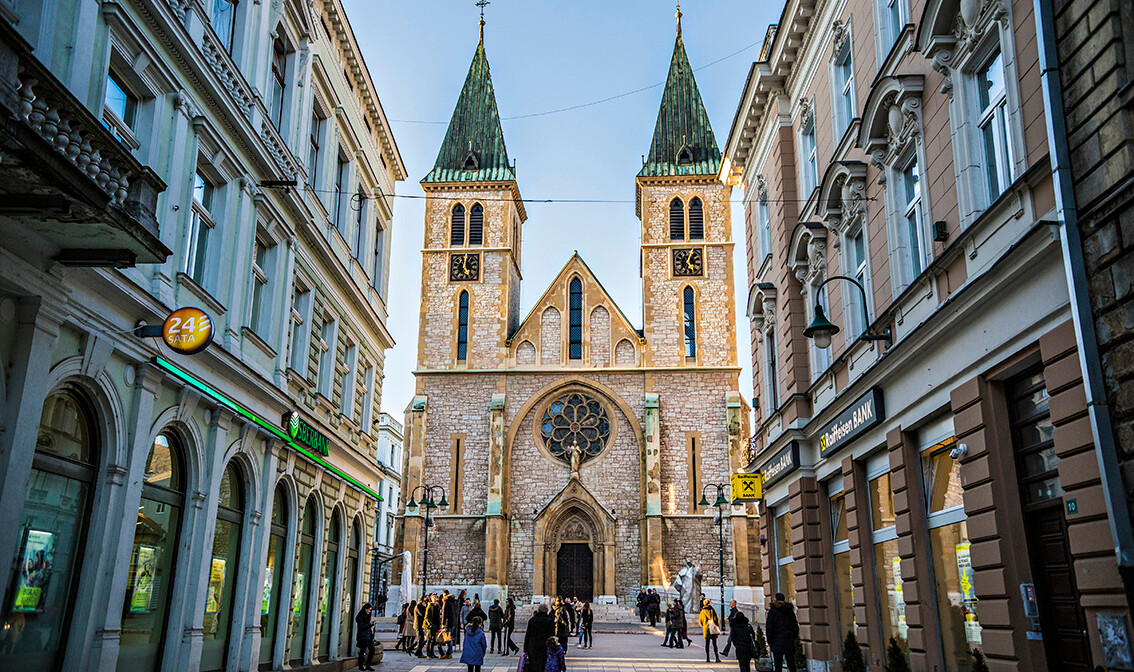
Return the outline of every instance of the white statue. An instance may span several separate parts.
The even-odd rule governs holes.
[[[700,599],[702,574],[699,565],[687,558],[684,567],[679,571],[675,587],[678,591],[686,612],[691,613],[697,613],[701,610]]]

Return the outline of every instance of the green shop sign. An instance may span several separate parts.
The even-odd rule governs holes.
[[[290,438],[309,447],[324,456],[328,456],[330,440],[300,417],[298,412],[293,411],[284,414],[281,424],[285,427]]]
[[[330,472],[377,501],[384,501],[375,491],[323,458],[326,452],[320,453],[309,444],[300,442],[291,431],[289,415],[285,416],[284,426],[288,429],[282,429],[240,405],[219,391],[163,357],[157,356],[152,361],[155,365],[204,394],[217,403],[255,424],[287,444],[306,459]]]

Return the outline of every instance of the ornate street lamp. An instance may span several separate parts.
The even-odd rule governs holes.
[[[406,510],[411,512],[416,510],[418,506],[422,507],[425,520],[425,537],[423,551],[422,586],[422,596],[427,594],[428,561],[429,557],[429,528],[434,524],[429,511],[436,508],[447,509],[448,505],[445,490],[442,486],[432,485],[419,485],[411,491],[407,499]],[[414,502],[417,491],[421,491],[420,501]],[[435,503],[435,496],[438,492],[440,496]]]
[[[731,504],[725,494],[729,487],[727,483],[711,483],[705,485],[702,490],[702,497],[698,505],[706,507],[710,506],[706,493],[711,489],[716,489],[716,501],[711,505],[717,508],[716,523],[718,527],[720,584],[720,618],[725,622],[724,601],[725,576],[724,567],[723,536],[723,523],[724,517],[723,508]]]
[[[824,313],[822,306],[816,299],[815,314],[812,322],[804,331],[805,336],[813,339],[816,347],[822,349],[829,347],[833,336],[839,332],[840,328],[828,320]],[[859,289],[862,294],[863,300],[862,305],[864,324],[869,326],[870,322],[866,307],[866,292],[861,283],[851,277],[838,275],[824,280],[815,290],[816,297],[820,296],[821,289],[829,282],[839,279],[847,281]],[[888,349],[892,344],[892,336],[890,328],[887,328],[880,333],[874,333],[868,330],[861,334],[859,338],[866,341],[884,341]]]

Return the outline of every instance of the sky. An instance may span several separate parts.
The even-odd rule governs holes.
[[[491,0],[485,11],[485,44],[509,157],[516,162],[518,188],[525,199],[578,199],[616,202],[592,203],[525,203],[528,216],[523,233],[521,316],[525,316],[576,249],[637,329],[642,327],[641,281],[638,271],[640,224],[634,211],[635,177],[650,143],[675,40],[674,4],[660,0]],[[381,408],[400,420],[413,395],[417,344],[424,209],[419,181],[432,167],[477,44],[479,11],[473,0],[343,0],[409,176],[395,191],[387,325],[397,344],[387,355]],[[682,36],[719,146],[725,144],[751,62],[757,58],[767,26],[777,20],[782,7],[778,1],[688,0],[682,5]],[[744,245],[741,189],[733,190],[734,260],[741,392],[752,397],[751,360],[744,302],[748,287]],[[614,100],[558,113],[511,119],[585,104],[617,96]]]

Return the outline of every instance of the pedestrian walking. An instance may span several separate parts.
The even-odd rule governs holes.
[[[755,634],[747,617],[744,613],[738,611],[731,627],[730,640],[736,647],[736,654],[740,672],[751,672],[751,661],[755,655]]]
[[[507,598],[505,603],[503,624],[505,645],[501,653],[504,655],[510,655],[521,650],[512,640],[512,635],[515,630],[515,606],[512,598]]]
[[[375,649],[375,645],[373,625],[376,619],[371,618],[372,606],[369,602],[363,605],[355,618],[356,626],[356,644],[359,650],[358,663],[358,669],[364,671],[375,669],[371,666]]]
[[[646,621],[647,613],[646,615],[647,605],[647,594],[645,590],[640,590],[636,600],[636,610],[642,623]]]
[[[726,639],[726,643],[722,653],[727,657],[732,646],[732,637],[731,635],[735,618],[739,612],[736,599],[732,599],[729,604],[729,612],[727,618],[730,636]]]
[[[502,635],[504,615],[504,611],[500,604],[499,599],[495,599],[492,606],[489,607],[488,614],[488,619],[490,635],[490,644],[489,653],[495,653],[498,651],[505,654],[505,648],[503,642]]]
[[[799,633],[799,627],[793,605],[786,601],[785,596],[781,593],[776,593],[767,614],[766,629],[768,644],[772,654],[775,672],[782,672],[785,659],[790,672],[795,672],[795,642]]]
[[[459,642],[460,633],[462,622],[460,618],[460,608],[456,598],[447,590],[443,590],[441,600],[441,631],[445,634],[441,635],[443,640],[448,639],[444,642],[445,650],[440,659],[451,659],[454,648]]]
[[[648,617],[650,622],[650,627],[656,627],[661,612],[660,605],[660,597],[657,593],[656,589],[650,589],[646,599]]]
[[[685,611],[685,606],[681,600],[677,599],[675,603],[676,608],[675,615],[677,622],[677,626],[676,630],[679,642],[683,640],[687,644],[692,645],[692,640],[688,636],[687,632],[688,628],[688,623]],[[683,644],[678,648],[684,648]]]
[[[429,596],[423,596],[421,600],[417,603],[414,616],[414,625],[417,641],[415,655],[419,658],[425,657],[422,652],[426,644],[427,636],[426,617],[428,613],[428,604]]]
[[[699,615],[699,619],[705,644],[706,663],[710,662],[709,653],[710,644],[711,646],[717,663],[721,661],[717,646],[717,640],[721,631],[719,618],[712,606],[711,601],[704,599],[702,602],[702,608]]]
[[[409,605],[403,604],[396,621],[398,629],[397,633],[398,637],[394,650],[404,650],[404,645],[406,641],[406,616]]]
[[[547,657],[547,644],[549,639],[555,636],[555,623],[546,604],[539,604],[526,626],[523,649],[528,659],[528,664],[525,672],[545,672]]]
[[[554,634],[558,639],[558,641],[566,643],[569,639],[570,633],[570,620],[568,614],[569,608],[566,602],[558,597],[555,600],[553,608]]]
[[[593,630],[594,614],[589,603],[584,603],[581,611],[579,615],[579,648],[591,649],[593,645]]]
[[[546,644],[547,654],[545,672],[566,672],[565,653],[565,648],[560,646],[558,638],[554,636],[548,639]]]
[[[468,626],[464,633],[465,637],[460,662],[468,666],[468,672],[480,672],[485,659],[486,641],[484,633],[481,629],[483,620],[474,616],[470,618]]]
[[[667,608],[665,615],[666,629],[666,634],[662,645],[670,648],[684,648],[683,639],[679,633],[679,619],[680,609],[678,606],[678,601],[673,602]]]

